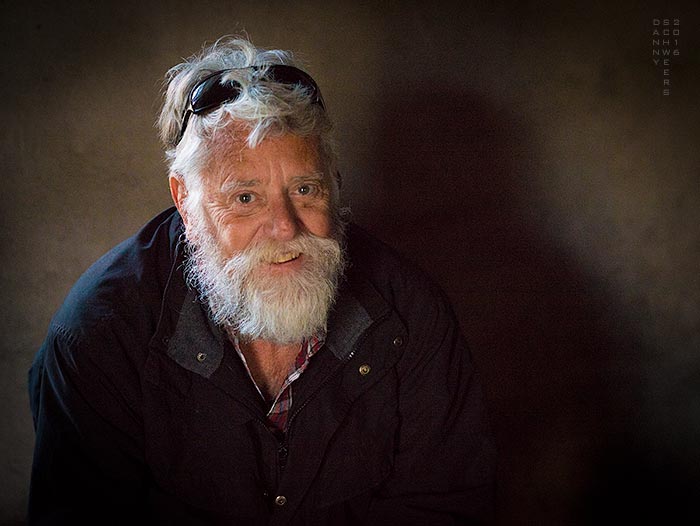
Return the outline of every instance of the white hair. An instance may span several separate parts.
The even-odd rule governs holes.
[[[334,202],[337,198],[337,158],[331,135],[332,124],[325,110],[318,104],[313,103],[313,95],[299,85],[292,89],[287,85],[258,81],[264,74],[266,66],[281,64],[300,67],[289,51],[257,49],[249,40],[238,37],[224,37],[202,51],[170,69],[167,73],[165,99],[158,123],[170,172],[183,178],[192,199],[196,200],[201,183],[200,173],[213,153],[214,145],[213,139],[217,131],[224,128],[252,149],[268,136],[289,133],[304,137],[318,137],[321,157],[333,186]],[[224,80],[235,80],[242,85],[241,96],[205,115],[190,117],[184,136],[178,141],[183,117],[191,90],[201,80],[211,73],[231,68]]]

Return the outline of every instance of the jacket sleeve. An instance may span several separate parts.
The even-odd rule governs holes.
[[[80,338],[54,324],[29,373],[29,391],[36,436],[30,491],[28,524],[133,524],[144,520],[145,470],[142,456],[140,415],[134,410],[138,387],[134,372],[123,360],[101,361],[104,357],[118,352],[121,337],[108,334]]]
[[[468,350],[450,306],[441,291],[434,290],[428,299],[412,298],[413,320],[409,312],[409,338],[397,369],[399,381],[399,427],[392,474],[369,507],[370,524],[429,524],[433,525],[486,524],[493,520],[495,453],[484,408],[481,389]]]

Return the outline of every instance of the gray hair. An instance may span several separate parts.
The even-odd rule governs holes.
[[[165,99],[158,123],[170,171],[183,177],[188,187],[199,186],[199,174],[212,152],[210,142],[218,129],[227,128],[240,135],[249,148],[253,148],[268,136],[289,133],[305,137],[319,137],[322,158],[327,168],[329,177],[333,180],[337,169],[337,158],[331,135],[332,124],[325,110],[318,104],[312,104],[312,94],[303,88],[259,81],[265,70],[264,66],[283,64],[299,67],[289,51],[257,49],[249,40],[241,38],[221,38],[214,44],[172,68],[167,73]],[[190,92],[197,83],[210,74],[225,69],[230,69],[224,80],[234,80],[242,84],[241,96],[206,115],[191,116],[184,134],[178,144],[182,120]]]

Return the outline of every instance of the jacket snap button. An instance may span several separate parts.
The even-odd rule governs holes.
[[[394,346],[399,347],[403,344],[403,339],[399,336],[398,336],[394,338],[393,343]]]
[[[285,496],[281,495],[280,495],[275,498],[275,504],[279,506],[283,506],[287,503],[287,499]]]
[[[367,375],[371,371],[371,367],[367,364],[364,364],[359,367],[359,373],[363,376]]]
[[[197,361],[201,363],[201,362],[205,361],[206,357],[206,353],[199,352],[196,356]]]

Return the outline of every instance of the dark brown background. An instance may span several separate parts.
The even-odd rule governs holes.
[[[164,70],[218,36],[247,30],[257,45],[298,50],[321,86],[337,126],[346,201],[353,207],[355,220],[425,267],[450,294],[481,373],[500,452],[499,510],[502,524],[575,524],[626,523],[645,518],[680,524],[687,498],[697,491],[700,460],[700,155],[699,151],[700,19],[694,2],[556,3],[454,3],[292,2],[142,2],[2,2],[2,99],[2,312],[0,521],[9,525],[23,519],[33,438],[26,393],[26,372],[52,315],[73,282],[91,262],[169,204],[165,170],[154,127]],[[661,95],[661,70],[652,64],[652,18],[680,18],[680,54],[671,67],[671,96]]]

